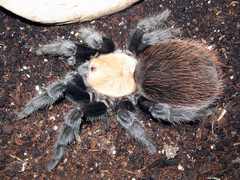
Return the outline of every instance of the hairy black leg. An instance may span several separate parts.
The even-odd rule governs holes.
[[[144,31],[140,29],[136,29],[135,33],[134,31],[130,38],[130,42],[129,43],[128,48],[131,52],[135,52],[137,54],[144,50],[148,45],[146,45],[142,43],[142,39],[144,34]]]
[[[94,121],[98,119],[100,119],[100,120],[104,117],[106,117],[107,110],[107,106],[104,103],[100,102],[92,102],[94,103],[87,104],[84,106],[75,108],[68,113],[67,114],[64,118],[64,123],[62,128],[61,129],[56,143],[55,143],[53,156],[52,160],[48,163],[47,169],[50,171],[55,168],[62,159],[63,158],[66,147],[74,141],[74,139],[78,139],[79,135],[80,127],[82,123],[90,121]]]
[[[115,49],[114,43],[113,42],[110,38],[106,37],[102,37],[102,41],[101,41],[100,45],[99,45],[95,47],[94,46],[92,47],[87,44],[76,44],[77,46],[77,50],[75,55],[75,59],[80,62],[83,63],[87,60],[88,60],[93,56],[98,53],[99,54],[104,54],[113,52]]]
[[[166,104],[155,104],[149,107],[149,111],[151,114],[153,118],[158,119],[164,120],[166,121],[170,121],[170,123],[172,119],[171,115],[172,117],[171,111],[171,107]]]
[[[161,120],[169,122],[173,124],[178,124],[184,122],[188,122],[193,121],[197,118],[203,116],[204,112],[207,112],[198,107],[192,107],[178,106],[174,107],[168,104],[160,103],[155,103],[144,98],[140,98],[138,102],[138,104],[143,111],[148,112],[150,113],[153,118],[157,120]]]
[[[60,131],[57,141],[54,147],[54,150],[53,157],[49,163],[48,164],[47,169],[50,171],[56,167],[57,165],[62,159],[67,145],[73,142],[74,138],[77,138],[78,136],[80,126],[82,122],[82,118],[83,114],[80,109],[79,107],[70,111],[64,118],[64,122],[63,126]]]
[[[72,41],[68,40],[64,40],[61,39],[54,41],[50,43],[43,45],[36,50],[36,54],[39,55],[53,55],[69,57],[74,56],[76,54],[77,48],[76,44]]]
[[[157,29],[161,29],[166,27],[168,23],[167,22],[167,21],[169,17],[171,12],[169,12],[171,11],[167,9],[165,10],[159,14],[149,17],[147,17],[138,22],[137,27],[139,29],[143,30],[145,32],[149,32]]]
[[[136,29],[135,29],[130,37],[130,41],[128,46],[129,50],[136,53],[137,54],[139,53],[149,46],[152,45],[160,43],[162,41],[168,40],[173,38],[180,34],[180,30],[178,29],[173,28],[169,28],[169,24],[167,20],[170,14],[170,10],[166,10],[164,11],[158,15],[150,17],[148,17],[140,21],[137,25]]]
[[[77,44],[77,50],[75,56],[76,59],[81,60],[79,61],[84,63],[85,61],[90,59],[91,57],[92,56],[93,56],[98,53],[98,50],[92,48],[85,44]]]
[[[27,103],[21,112],[17,113],[17,119],[22,119],[28,116],[34,112],[47,106],[49,106],[53,104],[59,99],[64,96],[63,95],[64,91],[66,90],[66,86],[60,81],[58,81],[48,86],[45,91],[41,94],[35,97]]]
[[[78,103],[81,102],[86,102],[88,103],[90,99],[89,95],[86,91],[85,93],[86,88],[81,77],[78,73],[74,72],[72,72],[67,74],[63,80],[60,80],[53,83],[46,87],[46,88],[43,93],[35,97],[27,103],[21,112],[17,113],[17,119],[22,119],[28,116],[34,112],[47,106],[49,106],[53,104],[58,100],[61,98],[66,97],[71,100]]]
[[[63,56],[67,58],[67,62],[69,65],[73,65],[85,62],[85,61],[90,59],[90,57],[94,55],[98,52],[97,50],[90,47],[86,44],[82,44],[76,43],[72,41],[68,40],[64,40],[60,39],[44,45],[40,47],[36,50],[36,54],[39,55],[46,55]]]
[[[152,106],[149,109],[150,112],[153,117],[153,118],[162,120],[167,121],[173,124],[179,124],[185,122],[189,122],[194,121],[198,118],[202,118],[205,114],[206,116],[210,114],[211,113],[207,112],[205,108],[201,109],[200,107],[183,107],[185,106],[171,107],[170,105],[164,104],[156,104]]]
[[[142,42],[143,46],[147,47],[148,46],[157,44],[161,42],[169,40],[174,38],[178,35],[180,34],[180,29],[174,28],[166,28],[168,29],[164,29],[153,31],[154,32],[145,33],[142,38]]]
[[[85,85],[82,76],[77,73],[75,73],[74,76],[71,77],[71,80],[65,83],[66,85],[66,90],[64,94],[66,98],[72,102],[79,104],[84,103],[89,103],[90,99],[90,96],[88,92],[86,91],[87,89]]]
[[[117,115],[117,120],[122,127],[127,130],[128,133],[146,147],[151,154],[156,153],[156,148],[146,135],[142,124],[138,119],[137,114],[134,107],[133,106],[129,101],[125,101],[120,103]]]
[[[111,38],[109,37],[107,37],[103,36],[102,39],[103,39],[103,43],[101,49],[100,48],[100,53],[103,53],[104,54],[113,52],[115,50],[115,46]]]
[[[90,58],[98,53],[101,54],[113,52],[115,50],[115,46],[111,38],[105,36],[101,34],[95,30],[90,28],[82,28],[79,32],[79,37],[82,42],[75,42],[68,40],[62,40],[62,39],[54,41],[48,44],[46,44],[40,47],[36,50],[36,54],[39,55],[46,55],[63,56],[67,58],[67,63],[70,65],[81,64],[90,59]]]
[[[115,50],[115,46],[111,38],[104,35],[95,30],[96,29],[90,28],[81,28],[79,31],[79,37],[83,42],[85,44],[89,47],[93,49],[97,50],[98,53],[110,53],[114,51]]]
[[[98,53],[100,54],[104,54],[113,52],[115,50],[115,46],[111,38],[105,36],[101,34],[94,29],[90,28],[81,28],[79,31],[79,37],[82,42],[83,43],[76,43],[77,49],[75,56],[76,59],[82,63],[91,58],[91,56],[93,56]]]

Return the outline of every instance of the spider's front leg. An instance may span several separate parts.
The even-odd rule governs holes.
[[[75,42],[68,40],[62,40],[62,39],[54,41],[48,44],[46,44],[37,49],[36,52],[37,55],[50,55],[63,56],[67,58],[67,63],[70,65],[80,64],[88,60],[97,53],[102,54],[113,52],[115,50],[115,46],[111,38],[101,34],[95,30],[91,28],[81,28],[79,31],[79,36],[80,42]]]
[[[88,93],[86,91],[86,87],[81,76],[76,72],[71,72],[67,74],[63,80],[60,80],[53,83],[46,87],[46,88],[43,93],[35,97],[27,103],[21,112],[17,113],[17,119],[22,119],[26,117],[40,109],[44,108],[44,107],[52,105],[58,100],[62,98],[66,98],[71,101],[77,103],[87,103],[90,101],[90,97]]]
[[[62,159],[64,155],[64,151],[65,151],[67,145],[73,142],[74,138],[77,139],[79,136],[80,125],[84,122],[97,120],[95,119],[105,119],[107,115],[107,107],[104,103],[100,102],[92,102],[94,103],[87,104],[84,106],[80,106],[70,111],[64,118],[64,122],[63,126],[60,131],[58,139],[54,147],[54,152],[52,160],[48,163],[47,169],[50,171],[55,168]]]
[[[156,152],[156,148],[152,143],[150,139],[146,136],[142,123],[138,120],[137,113],[134,107],[131,102],[127,101],[122,101],[124,102],[120,102],[118,109],[117,118],[117,120],[122,127],[127,130],[128,133],[146,147],[151,154],[157,153]]]

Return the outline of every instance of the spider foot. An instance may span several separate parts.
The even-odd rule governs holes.
[[[147,17],[140,21],[137,25],[137,29],[141,29],[142,31],[147,32],[152,31],[158,28],[162,28],[166,27],[167,21],[171,13],[172,12],[168,9],[165,10],[159,14],[151,17]]]
[[[48,95],[45,91],[44,93],[40,95],[35,97],[25,105],[25,106],[21,112],[19,112],[15,115],[17,115],[16,121],[17,120],[23,119],[27,117],[34,112],[41,108],[45,107],[45,106],[53,104],[54,100],[49,96]]]
[[[77,51],[77,47],[75,43],[69,40],[64,40],[60,39],[55,41],[54,41],[50,43],[43,45],[36,50],[36,54],[39,55],[55,55],[59,56],[70,57],[75,56],[75,55]]]

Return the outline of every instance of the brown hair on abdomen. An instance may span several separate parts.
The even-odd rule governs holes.
[[[139,62],[136,67],[135,74],[135,78],[139,91],[148,99],[156,102],[169,104],[179,106],[203,106],[207,105],[216,99],[223,92],[223,82],[222,77],[221,64],[218,59],[218,56],[204,45],[194,41],[184,40],[171,40],[151,46],[144,51],[139,57]]]

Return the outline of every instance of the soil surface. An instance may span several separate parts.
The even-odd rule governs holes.
[[[163,179],[198,179],[227,180],[240,178],[240,50],[240,2],[231,0],[146,0],[122,12],[87,23],[78,23],[61,26],[45,26],[28,22],[2,9],[0,11],[0,179],[133,179],[144,179],[148,180]],[[207,44],[218,51],[221,61],[227,66],[224,70],[226,82],[225,93],[218,105],[218,111],[213,115],[196,123],[173,126],[146,119],[144,123],[147,132],[157,146],[158,153],[151,155],[134,140],[127,135],[124,130],[119,127],[114,118],[112,118],[110,129],[106,132],[100,122],[84,125],[81,134],[81,140],[69,146],[64,158],[57,168],[50,172],[46,171],[46,164],[51,158],[53,146],[62,123],[64,114],[74,107],[70,102],[64,101],[54,106],[34,114],[23,120],[14,122],[15,112],[20,110],[37,92],[39,88],[43,87],[66,74],[73,68],[65,64],[61,58],[42,56],[36,56],[33,50],[38,46],[59,38],[77,40],[78,29],[82,26],[94,26],[99,30],[112,37],[119,48],[125,48],[129,32],[136,24],[139,19],[158,13],[167,8],[172,11],[171,20],[175,22],[175,26],[182,29],[182,37],[195,39]]]

